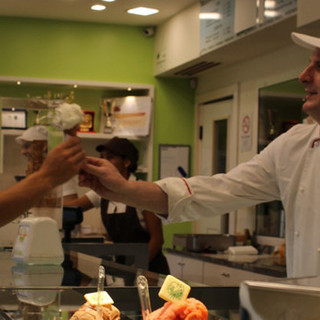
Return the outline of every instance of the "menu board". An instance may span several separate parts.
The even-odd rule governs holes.
[[[200,29],[200,54],[202,55],[213,50],[216,47],[221,45],[230,40],[234,37],[234,16],[235,0],[211,0],[207,1],[201,1]],[[212,17],[205,18],[206,14]]]

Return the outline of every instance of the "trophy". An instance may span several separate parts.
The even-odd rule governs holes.
[[[114,99],[104,99],[103,102],[103,110],[105,117],[105,123],[103,131],[105,133],[109,133],[109,134],[113,132],[113,118],[112,120],[113,111],[116,100]]]

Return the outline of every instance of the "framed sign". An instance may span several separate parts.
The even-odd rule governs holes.
[[[27,128],[27,111],[24,109],[2,109],[2,128],[5,129],[19,129],[23,130]]]
[[[190,174],[190,145],[177,145],[159,144],[159,179],[170,177],[188,177]]]

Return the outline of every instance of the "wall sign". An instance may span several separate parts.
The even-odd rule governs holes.
[[[200,34],[200,54],[202,55],[213,50],[214,48],[223,44],[228,41],[234,37],[234,14],[235,0],[210,0],[208,1],[202,1],[201,4]]]
[[[2,128],[5,129],[21,129],[23,130],[27,128],[27,111],[23,109],[17,109],[11,108],[13,109],[2,109]]]
[[[245,114],[241,116],[240,131],[240,151],[242,152],[246,152],[251,150],[252,146],[252,115],[250,114]]]

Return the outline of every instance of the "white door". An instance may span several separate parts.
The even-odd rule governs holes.
[[[199,106],[199,124],[202,128],[202,138],[200,142],[199,155],[199,175],[212,175],[216,173],[223,173],[227,171],[231,168],[230,160],[233,154],[237,150],[232,150],[230,141],[232,132],[230,124],[232,123],[231,121],[233,106],[233,99],[229,97],[225,99],[222,99]],[[195,225],[197,233],[223,233],[232,231],[229,227],[230,223],[228,214],[226,215],[200,219]]]

